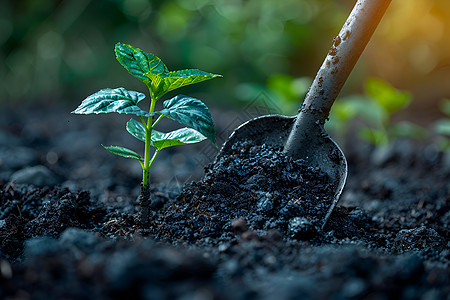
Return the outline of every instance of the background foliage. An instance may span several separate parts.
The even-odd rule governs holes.
[[[196,91],[207,92],[211,103],[225,107],[236,107],[246,101],[251,101],[262,91],[268,91],[284,112],[294,112],[329,48],[332,39],[338,32],[353,5],[353,0],[113,0],[3,0],[0,11],[0,58],[2,65],[0,72],[0,104],[17,105],[24,103],[52,103],[64,101],[77,103],[87,95],[105,86],[113,88],[123,86],[138,90],[144,86],[129,79],[114,58],[113,45],[119,41],[134,45],[161,57],[171,69],[196,68],[225,75],[223,79],[204,85],[198,85]],[[438,109],[438,103],[450,95],[450,43],[446,37],[450,36],[450,0],[416,0],[406,6],[404,1],[394,0],[368,48],[344,88],[342,96],[364,93],[366,78],[370,76],[381,78],[397,88],[410,91],[413,101],[402,117],[425,123],[443,116]]]

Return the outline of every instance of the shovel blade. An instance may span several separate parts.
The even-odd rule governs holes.
[[[345,185],[348,169],[346,159],[342,151],[339,147],[330,137],[325,131],[322,126],[318,125],[313,128],[309,127],[305,132],[305,136],[302,140],[302,144],[298,151],[289,154],[296,159],[303,159],[309,166],[319,169],[328,175],[334,187],[335,195],[330,195],[333,199],[332,203],[323,222],[322,228],[324,226],[339,199]],[[247,142],[253,145],[260,145],[264,144],[278,146],[282,149],[285,145],[297,117],[290,117],[278,115],[267,115],[252,119],[235,129],[223,146],[216,158],[217,162],[223,155],[230,155],[234,147],[238,146],[242,143]]]
[[[254,145],[263,145],[261,144],[275,145],[283,147],[289,135],[291,128],[295,121],[295,117],[290,117],[278,115],[266,115],[252,119],[242,124],[233,131],[222,147],[216,158],[216,162],[221,156],[228,155],[232,152],[232,147],[241,143],[247,141]]]

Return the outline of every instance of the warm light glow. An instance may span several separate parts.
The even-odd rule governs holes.
[[[444,0],[416,0],[414,1],[393,1],[373,38],[367,50],[366,58],[369,62],[370,72],[377,76],[385,79],[395,86],[413,91],[415,95],[415,102],[422,102],[423,107],[450,95],[450,49],[450,1]]]

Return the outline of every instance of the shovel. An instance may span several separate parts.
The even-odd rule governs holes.
[[[334,188],[332,203],[322,223],[322,228],[324,227],[339,199],[346,182],[347,174],[347,163],[343,152],[324,130],[324,124],[328,117],[331,107],[389,5],[392,0],[358,0],[338,36],[334,38],[331,48],[316,76],[305,98],[297,116],[292,117],[277,115],[269,115],[255,118],[246,122],[237,128],[229,137],[216,157],[216,162],[222,156],[230,154],[233,145],[246,141],[256,145],[268,144],[282,147],[285,154],[297,159],[303,159],[308,166],[319,169],[328,175]]]

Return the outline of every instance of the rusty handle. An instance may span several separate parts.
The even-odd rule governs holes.
[[[302,131],[313,125],[305,123],[317,123],[323,125],[328,117],[330,109],[353,68],[370,39],[391,1],[392,0],[358,0],[340,32],[338,36],[334,38],[332,46],[316,76],[307,94],[300,110],[284,151],[295,151],[296,137],[302,134],[297,131]]]

